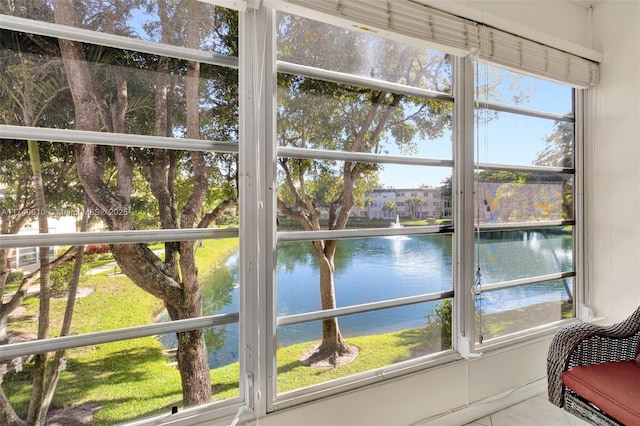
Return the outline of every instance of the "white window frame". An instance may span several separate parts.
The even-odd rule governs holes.
[[[405,88],[409,92],[454,102],[453,161],[324,151],[318,152],[276,147],[276,76],[278,71],[302,73],[310,77],[327,79],[370,87],[398,90],[398,85],[373,82],[368,79],[276,61],[275,24],[276,9],[263,4],[256,8],[249,7],[239,12],[240,58],[235,59],[174,46],[169,46],[20,18],[2,16],[2,28],[164,55],[239,69],[240,144],[131,135],[121,145],[239,153],[240,230],[171,230],[20,236],[3,236],[0,247],[24,247],[36,245],[73,245],[91,243],[124,243],[240,237],[240,279],[242,283],[239,314],[221,315],[17,344],[2,349],[5,354],[16,356],[109,342],[240,321],[240,396],[234,399],[191,408],[162,421],[168,423],[190,424],[189,419],[199,422],[251,411],[250,417],[257,418],[268,413],[453,361],[476,357],[496,349],[550,335],[561,324],[555,323],[502,340],[492,345],[478,347],[475,343],[474,301],[470,291],[473,284],[474,263],[462,260],[474,258],[473,142],[474,90],[473,67],[470,57],[457,56],[454,61],[454,87],[452,96]],[[275,332],[278,326],[304,320],[384,308],[398,304],[421,302],[444,296],[435,294],[356,307],[278,318],[275,303],[276,244],[283,241],[440,233],[440,227],[421,227],[398,229],[325,231],[307,232],[304,236],[291,232],[277,232],[275,188],[278,156],[385,162],[409,165],[453,167],[453,221],[456,225],[453,245],[454,321],[452,330],[453,350],[358,374],[278,396],[276,389],[276,345]],[[583,317],[584,285],[583,173],[584,107],[586,90],[575,89],[574,192],[574,244],[575,286],[574,305],[577,317]],[[108,138],[110,134],[0,125],[0,139],[34,139],[78,143],[118,144],[118,139]],[[309,15],[333,24],[338,19],[310,11]],[[137,424],[154,424],[158,419],[140,420]]]

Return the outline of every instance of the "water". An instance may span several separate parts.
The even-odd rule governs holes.
[[[335,287],[337,306],[341,307],[450,290],[453,288],[452,267],[452,237],[448,235],[410,236],[342,240],[339,244],[335,259]],[[501,234],[499,239],[479,238],[479,252],[482,284],[570,270],[572,266],[571,235],[512,232]],[[320,310],[319,272],[310,242],[289,242],[278,244],[276,305],[278,317]],[[396,331],[425,325],[427,314],[437,306],[437,301],[343,317],[338,320],[344,337]],[[237,312],[239,304],[238,269],[237,252],[223,265],[211,270],[204,276],[202,290],[205,315]],[[515,309],[534,304],[568,299],[562,280],[484,293],[482,299],[482,312],[489,313]],[[207,346],[210,350],[209,363],[213,368],[237,361],[239,349],[238,324],[212,328],[206,331]],[[278,328],[277,333],[277,345],[282,346],[321,339],[321,322],[312,322]],[[168,336],[162,341],[170,347],[175,337]]]

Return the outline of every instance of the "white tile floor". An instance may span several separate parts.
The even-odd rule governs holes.
[[[540,395],[513,406],[468,424],[467,426],[588,426],[589,424],[578,418],[555,406],[548,401],[546,395]]]

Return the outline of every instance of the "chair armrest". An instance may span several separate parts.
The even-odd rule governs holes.
[[[564,388],[561,377],[562,373],[571,367],[581,365],[589,365],[635,359],[640,338],[640,306],[632,315],[622,322],[609,326],[601,326],[590,323],[580,322],[574,322],[561,327],[554,337],[549,348],[547,359],[548,396],[550,401],[561,408],[564,404]]]

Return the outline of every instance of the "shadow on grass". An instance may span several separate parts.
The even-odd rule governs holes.
[[[129,382],[133,383],[138,382],[146,377],[148,373],[144,367],[150,362],[163,362],[165,359],[161,352],[157,348],[147,347],[136,347],[113,352],[92,361],[81,361],[82,354],[75,359],[72,354],[68,362],[67,371],[69,376],[65,378],[65,382],[80,389],[87,387],[80,381],[88,379],[94,382],[97,380],[113,382],[119,384]],[[90,351],[95,349],[90,347],[85,349]],[[97,350],[101,350],[98,346]]]
[[[54,406],[64,406],[75,405],[81,402],[90,402],[95,403],[103,407],[108,404],[117,404],[130,398],[141,397],[141,392],[136,391],[140,384],[149,379],[149,372],[145,367],[150,363],[165,362],[161,352],[154,348],[148,347],[142,347],[132,348],[101,355],[99,359],[84,361],[80,360],[88,355],[87,351],[100,351],[100,346],[96,348],[84,348],[84,354],[70,354],[66,369],[61,376],[58,384],[54,401]],[[4,378],[3,386],[19,414],[25,414],[31,390],[33,364],[26,364],[21,372],[8,375]],[[108,389],[113,386],[120,388],[118,392],[113,392]],[[102,394],[104,397],[95,397]]]
[[[433,327],[421,327],[405,330],[395,333],[400,340],[400,346],[406,348],[411,354],[407,357],[399,357],[393,360],[393,363],[400,362],[439,352],[445,350],[450,349],[450,347],[442,347],[442,341],[440,329]]]
[[[233,390],[234,389],[239,389],[239,380],[238,382],[228,383],[223,384],[213,383],[212,386],[212,395],[214,395],[222,393]]]
[[[280,375],[289,373],[294,370],[298,368],[303,367],[303,365],[301,361],[295,361],[282,365],[278,365],[277,369],[277,373]]]

